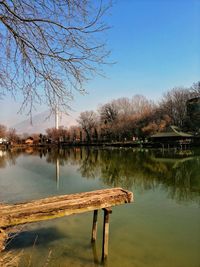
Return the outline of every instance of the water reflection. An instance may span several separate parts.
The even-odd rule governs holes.
[[[60,166],[63,166],[67,164],[76,165],[83,178],[92,179],[98,178],[106,185],[114,187],[118,186],[129,189],[133,187],[137,186],[142,190],[147,190],[156,188],[160,186],[167,191],[169,197],[178,201],[193,200],[197,201],[199,196],[200,188],[200,155],[198,150],[188,151],[174,151],[126,149],[106,149],[74,147],[76,148],[62,149],[38,149],[30,148],[26,150],[17,150],[1,151],[0,156],[0,168],[4,168],[9,164],[16,164],[17,158],[22,155],[31,155],[46,159],[46,162],[55,166],[55,180],[58,188],[59,188],[60,178]]]
[[[198,210],[200,190],[200,150],[185,151],[132,149],[90,148],[77,147],[65,149],[36,149],[0,151],[0,202],[13,203],[42,198],[58,194],[68,194],[76,192],[87,191],[110,186],[118,186],[126,188],[134,192],[136,202],[131,205],[127,205],[116,208],[113,213],[108,264],[109,267],[131,266],[146,267],[162,266],[185,267],[199,265],[199,214]],[[90,245],[90,238],[92,218],[90,213],[81,215],[65,217],[55,220],[38,223],[27,226],[27,231],[23,230],[21,234],[9,244],[9,249],[19,252],[23,249],[24,253],[19,266],[29,266],[30,258],[32,259],[32,266],[45,266],[49,251],[52,251],[49,266],[102,266],[100,262],[101,241],[101,221],[99,221],[99,234],[95,248]]]
[[[57,158],[56,163],[56,179],[57,189],[59,189],[59,185],[60,175],[60,163],[59,158]]]

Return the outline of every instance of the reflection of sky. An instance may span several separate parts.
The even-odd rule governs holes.
[[[91,187],[95,189],[99,187],[98,181],[91,181],[86,184],[77,171],[77,166],[68,165],[60,166],[59,186],[57,185],[56,168],[56,164],[51,164],[47,163],[45,158],[42,159],[38,157],[34,156],[29,156],[27,157],[21,156],[17,158],[17,162],[15,165],[11,165],[7,164],[7,167],[0,170],[0,201],[7,202],[17,202],[25,200],[35,199],[45,197],[51,195],[73,193],[84,191],[88,191]]]

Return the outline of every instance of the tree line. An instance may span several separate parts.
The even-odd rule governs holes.
[[[97,111],[89,110],[81,112],[77,121],[79,125],[74,125],[69,128],[62,126],[58,129],[54,128],[48,128],[45,135],[39,134],[31,135],[35,143],[43,143],[47,140],[51,140],[53,142],[102,142],[117,142],[139,140],[147,138],[157,132],[166,130],[169,125],[177,125],[181,130],[195,134],[200,134],[200,121],[199,108],[195,113],[188,104],[188,100],[195,98],[200,105],[200,81],[194,84],[189,88],[177,87],[170,90],[163,95],[161,100],[156,103],[142,95],[136,95],[131,98],[127,98],[123,97],[98,106]],[[20,138],[17,134],[15,129],[9,129],[8,131],[4,125],[0,125],[0,138],[6,137],[10,141],[19,141]],[[22,139],[28,138],[28,134],[24,134],[21,138]]]
[[[157,132],[166,130],[169,125],[177,125],[181,130],[195,134],[200,133],[200,109],[197,110],[194,117],[194,112],[189,112],[188,100],[196,98],[199,106],[200,106],[200,82],[198,82],[193,84],[190,88],[186,88],[180,87],[174,88],[163,95],[162,99],[157,103],[154,102],[141,95],[136,95],[131,98],[125,98],[125,97],[113,100],[98,107],[97,111],[89,110],[91,111],[85,111],[80,114],[78,121],[79,126],[74,127],[68,130],[76,139],[84,140],[88,142],[101,141],[109,142],[114,141],[131,141],[139,139],[144,139]],[[48,129],[49,133],[53,129]]]

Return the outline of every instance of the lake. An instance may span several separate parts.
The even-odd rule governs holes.
[[[200,201],[200,150],[171,151],[123,148],[81,148],[77,147],[62,149],[34,149],[30,147],[25,150],[0,151],[0,202],[11,203],[26,201],[56,195],[74,193],[113,187],[122,187],[133,192],[135,201],[131,204],[114,207],[111,216],[110,225],[109,256],[105,266],[110,267],[200,267],[200,215],[199,211]],[[21,231],[8,245],[7,250],[12,252],[16,255],[21,254],[19,267],[32,266],[58,266],[62,267],[67,266],[73,267],[86,266],[101,266],[102,218],[103,212],[99,212],[98,231],[96,246],[92,246],[90,242],[93,213],[86,213],[43,222],[35,223],[25,226]]]

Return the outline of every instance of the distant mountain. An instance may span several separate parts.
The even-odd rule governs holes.
[[[42,133],[44,134],[46,129],[49,128],[55,127],[55,117],[52,113],[51,117],[49,111],[45,111],[32,117],[32,123],[30,119],[25,120],[12,126],[12,128],[15,128],[18,134],[26,133],[30,134],[35,133]],[[78,114],[72,111],[70,115],[63,114],[59,116],[59,126],[69,127],[73,125],[77,125],[76,119],[78,118]]]

